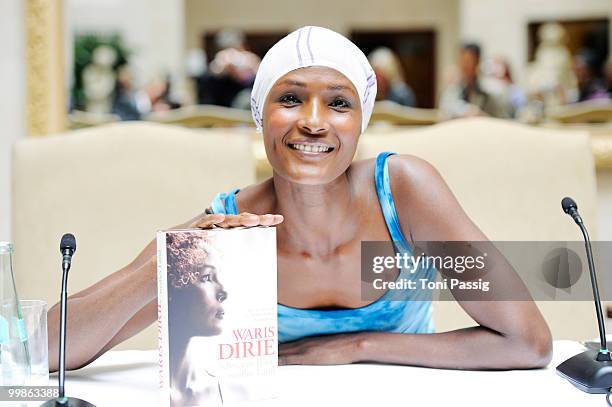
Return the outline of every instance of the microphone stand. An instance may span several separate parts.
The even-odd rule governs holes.
[[[58,381],[59,393],[57,398],[45,402],[39,407],[95,407],[94,405],[86,401],[77,398],[65,396],[65,365],[66,331],[67,293],[67,286],[68,274],[71,264],[71,258],[76,249],[70,247],[64,248],[64,238],[62,238],[61,250],[63,255],[63,259],[62,266],[63,270],[60,305],[60,323],[59,346],[59,358]]]
[[[582,232],[585,241],[585,245],[589,267],[592,289],[595,303],[595,307],[597,315],[598,327],[600,338],[600,349],[597,355],[597,361],[612,361],[611,355],[607,347],[605,326],[597,280],[590,241],[588,233],[580,218],[580,223],[577,222]]]
[[[599,351],[588,350],[572,357],[557,366],[557,373],[579,389],[585,392],[595,394],[607,394],[608,399],[612,390],[612,359],[611,354],[607,347],[604,321],[590,240],[585,226],[578,212],[576,203],[570,198],[563,198],[562,205],[564,211],[570,215],[579,226],[584,238],[596,311],[597,316],[601,347]]]

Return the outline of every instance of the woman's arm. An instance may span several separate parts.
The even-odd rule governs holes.
[[[130,264],[88,288],[71,296],[68,300],[66,343],[68,351],[66,355],[66,368],[70,370],[85,366],[113,347],[143,330],[157,319],[157,276],[156,243],[153,239]],[[260,215],[245,214],[228,216],[220,214],[209,214],[197,217],[175,228],[190,228],[195,227],[208,228],[214,225],[222,227],[243,226],[275,225],[283,221],[281,215]],[[49,369],[51,373],[58,369],[59,347],[59,304],[55,304],[48,312]]]
[[[493,294],[478,301],[467,299],[461,292],[451,291],[459,304],[479,325],[474,327],[436,334],[404,334],[377,332],[324,336],[306,339],[283,345],[280,351],[281,363],[294,364],[345,363],[368,361],[460,369],[499,369],[532,368],[545,366],[551,360],[552,346],[551,334],[546,323],[522,282],[504,258],[500,256],[501,260],[485,275],[492,287],[502,287],[506,296],[511,289],[513,295],[505,298],[522,300],[512,301],[495,301]],[[425,161],[409,156],[393,156],[388,159],[392,191],[402,229],[408,237],[408,230],[419,243],[447,241],[466,242],[487,242],[486,237],[467,216],[437,171]]]
[[[536,304],[532,301],[527,289],[511,266],[499,252],[488,253],[492,255],[487,261],[487,266],[494,265],[486,270],[486,279],[491,284],[491,293],[483,295],[480,301],[471,301],[465,298],[465,292],[451,290],[459,305],[480,325],[474,327],[435,335],[435,343],[441,347],[437,350],[430,346],[431,352],[450,351],[452,346],[461,345],[461,350],[455,348],[458,360],[447,359],[448,367],[463,368],[524,368],[545,366],[552,357],[552,340],[550,331]],[[411,156],[398,156],[389,160],[393,194],[399,198],[398,214],[403,230],[411,229],[417,240],[434,242],[445,241],[474,242],[488,242],[487,238],[465,213],[453,194],[436,169],[424,160]],[[419,358],[428,354],[426,346]],[[483,243],[483,247],[494,248],[492,244]],[[497,294],[501,298],[517,300],[495,300]],[[375,346],[377,339],[372,338],[371,344]],[[425,338],[412,339],[420,342]],[[389,338],[390,344],[395,342]]]
[[[101,354],[103,349],[122,331],[134,331],[128,337],[137,333],[156,319],[156,278],[155,241],[151,241],[133,262],[90,287],[71,296],[68,300],[66,343],[68,351],[66,355],[66,369],[75,369],[85,365]],[[58,367],[59,337],[59,304],[55,304],[48,312],[49,364],[50,371],[56,371]],[[139,331],[134,329],[133,317],[145,307],[148,312],[141,314]],[[154,308],[146,305],[151,303],[155,303]]]

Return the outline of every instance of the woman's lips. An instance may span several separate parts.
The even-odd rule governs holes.
[[[289,148],[293,150],[298,151],[302,153],[310,155],[321,154],[325,154],[329,153],[334,150],[334,147],[328,144],[322,143],[306,143],[300,142],[298,143],[288,143]]]
[[[215,318],[219,319],[223,319],[224,317],[224,311],[225,310],[221,309],[217,311],[215,315]]]

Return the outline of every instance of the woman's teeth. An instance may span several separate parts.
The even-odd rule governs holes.
[[[289,144],[290,147],[297,150],[301,151],[317,153],[326,152],[324,153],[331,151],[332,147],[327,146],[323,145],[298,144]]]

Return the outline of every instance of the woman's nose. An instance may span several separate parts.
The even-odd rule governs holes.
[[[324,106],[322,106],[322,101],[315,100],[308,102],[303,110],[303,116],[298,123],[299,127],[308,133],[313,134],[318,134],[325,133],[328,129],[328,124],[324,114]]]

